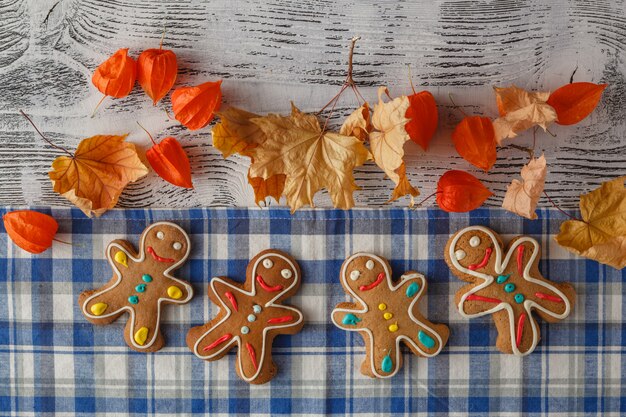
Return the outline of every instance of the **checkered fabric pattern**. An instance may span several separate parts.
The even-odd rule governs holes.
[[[571,255],[553,241],[564,216],[553,210],[540,210],[540,220],[528,221],[498,209],[481,209],[468,214],[450,214],[437,210],[302,210],[293,215],[282,209],[115,210],[98,219],[89,219],[75,209],[44,209],[60,222],[57,238],[73,245],[55,243],[49,251],[34,257],[13,245],[4,232],[0,234],[0,415],[40,416],[93,415],[253,414],[264,415],[298,414],[403,415],[443,416],[450,415],[510,416],[514,415],[595,416],[618,416],[626,414],[625,304],[623,297],[626,273]],[[565,322],[541,326],[542,340],[534,353],[524,358],[501,354],[495,348],[496,331],[489,316],[470,320],[462,318],[451,301],[461,282],[450,274],[442,255],[448,236],[462,227],[481,224],[495,229],[506,239],[521,233],[537,238],[542,244],[541,270],[550,280],[571,282],[579,293],[573,313]],[[208,363],[197,359],[184,345],[187,329],[211,320],[217,310],[206,297],[210,276],[222,275],[243,281],[248,260],[266,247],[289,251],[302,266],[303,284],[298,295],[288,301],[303,310],[307,322],[301,334],[276,338],[273,351],[279,373],[269,384],[253,387],[237,378],[233,351],[220,361]],[[440,355],[431,359],[417,358],[404,349],[404,367],[392,380],[376,380],[360,375],[359,368],[365,352],[361,336],[333,327],[328,315],[334,306],[347,298],[338,283],[341,261],[356,251],[369,251],[389,258],[395,277],[412,268],[426,275],[430,287],[421,309],[431,321],[449,324],[452,336]],[[123,237],[136,244],[140,233],[149,223],[161,220],[173,220],[189,232],[193,245],[189,260],[177,275],[192,282],[196,296],[186,306],[166,307],[162,324],[167,346],[155,354],[134,353],[123,341],[124,318],[109,326],[93,326],[82,317],[76,300],[81,291],[100,286],[112,277],[103,252],[108,242]]]

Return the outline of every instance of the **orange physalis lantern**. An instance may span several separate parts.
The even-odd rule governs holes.
[[[4,226],[9,236],[15,244],[26,251],[35,254],[41,253],[51,246],[54,237],[58,229],[58,224],[54,218],[46,214],[34,211],[26,210],[20,210],[7,213],[3,217]]]
[[[162,44],[159,49],[148,49],[142,52],[138,58],[137,62],[138,74],[138,81],[142,88],[148,96],[152,98],[154,105],[168,93],[174,84],[177,77],[177,61],[176,56],[172,50],[162,49]]]
[[[496,143],[495,134],[492,122],[488,117],[472,116],[470,117],[465,117],[456,127],[452,134],[452,139],[459,155],[472,164],[486,172],[493,166],[496,160]]]
[[[190,163],[187,155],[178,141],[172,137],[167,137],[157,144],[147,130],[140,125],[148,135],[153,143],[153,146],[146,152],[146,156],[150,164],[154,170],[161,178],[174,185],[186,188],[193,188]]]
[[[559,88],[552,93],[547,100],[547,104],[553,107],[557,114],[557,118],[556,123],[563,125],[570,125],[578,123],[588,116],[596,107],[607,84],[597,84],[585,82],[577,82],[568,84]]]
[[[465,212],[473,210],[481,206],[485,200],[493,194],[476,178],[472,175],[466,172],[457,170],[452,170],[444,173],[438,182],[436,199],[439,206],[442,210],[449,212]]]
[[[436,130],[438,122],[438,112],[436,103],[432,94],[427,91],[422,91],[408,96],[409,102],[409,106],[405,114],[406,118],[411,120],[405,125],[405,129],[412,141],[421,146],[423,150],[427,150],[429,143],[433,136]]]
[[[127,96],[134,86],[137,71],[136,67],[136,63],[132,58],[128,56],[128,48],[124,48],[119,50],[98,67],[94,73],[92,78],[92,82],[96,88],[106,96],[111,96],[117,98],[121,98]]]
[[[171,95],[172,106],[175,117],[178,121],[190,130],[197,130],[207,125],[213,118],[215,112],[220,108],[222,96],[221,89],[221,80],[214,82],[208,82],[197,86],[177,88]]]

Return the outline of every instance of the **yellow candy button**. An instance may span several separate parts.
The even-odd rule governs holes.
[[[108,306],[106,303],[100,302],[93,305],[92,305],[90,309],[93,315],[98,316],[99,316],[104,313]]]
[[[142,327],[135,333],[134,338],[135,342],[140,345],[144,345],[145,342],[148,336],[149,331],[147,327]]]
[[[114,256],[114,260],[118,263],[126,267],[128,267],[126,254],[122,251],[118,251]]]
[[[182,293],[181,289],[176,286],[170,286],[169,288],[168,286],[167,292],[168,296],[174,299],[178,299],[182,297],[183,293]]]
[[[398,326],[397,324],[393,324],[389,326],[388,329],[390,332],[394,332],[398,331]]]
[[[386,313],[384,313],[383,317],[387,320],[391,319],[393,316],[393,314],[388,312]]]
[[[385,303],[381,303],[378,305],[378,309],[381,311],[387,310],[386,309],[387,307]]]

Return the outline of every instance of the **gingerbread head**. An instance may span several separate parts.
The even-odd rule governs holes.
[[[551,323],[565,319],[569,315],[575,300],[574,288],[568,283],[554,283],[543,277],[538,268],[541,253],[539,243],[530,237],[522,236],[515,237],[504,251],[501,238],[494,231],[482,226],[471,226],[458,232],[449,239],[444,255],[452,273],[462,280],[471,283],[464,286],[456,293],[455,302],[461,314],[465,317],[477,317],[492,314],[498,331],[498,337],[496,345],[500,351],[517,355],[526,355],[534,350],[540,338],[539,327],[532,313]]]
[[[108,245],[106,255],[114,274],[109,282],[100,288],[83,292],[78,299],[82,312],[91,323],[102,325],[111,323],[124,313],[130,313],[125,330],[125,341],[131,349],[142,352],[151,352],[159,350],[165,344],[160,328],[161,309],[163,304],[180,304],[187,303],[193,295],[193,290],[189,284],[172,276],[171,272],[180,267],[188,257],[190,250],[190,240],[184,230],[175,224],[167,222],[158,222],[147,227],[141,235],[139,252],[135,252],[133,246],[126,240],[115,240]]]

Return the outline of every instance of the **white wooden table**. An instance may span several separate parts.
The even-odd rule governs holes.
[[[537,151],[545,150],[549,168],[546,191],[561,207],[576,208],[578,195],[607,179],[626,174],[626,107],[622,104],[626,91],[626,6],[624,1],[598,2],[533,0],[509,2],[355,0],[326,2],[311,0],[185,1],[80,1],[0,0],[0,205],[66,205],[67,201],[53,192],[47,173],[58,152],[40,139],[17,111],[24,108],[49,138],[73,150],[81,139],[96,134],[130,133],[129,140],[146,149],[150,142],[135,122],[139,121],[157,137],[176,136],[190,155],[195,190],[182,190],[164,182],[153,174],[128,187],[120,200],[120,207],[253,206],[253,193],[246,180],[247,160],[235,156],[225,161],[211,144],[210,127],[191,133],[167,117],[164,109],[170,107],[169,98],[155,108],[138,86],[130,96],[120,100],[106,100],[93,120],[88,117],[101,96],[91,83],[91,74],[98,64],[119,48],[128,47],[135,58],[143,49],[156,47],[166,26],[165,46],[176,51],[180,69],[177,85],[188,85],[223,78],[224,103],[257,112],[288,112],[290,99],[304,110],[317,111],[337,92],[346,75],[349,40],[355,35],[361,36],[355,52],[355,79],[368,100],[375,100],[376,85],[388,85],[393,95],[409,94],[408,67],[410,63],[415,85],[433,92],[439,105],[440,124],[428,154],[408,143],[407,171],[410,179],[426,196],[432,192],[445,169],[465,169],[476,175],[496,194],[486,204],[499,206],[508,184],[528,158],[524,152],[510,148],[499,149],[496,167],[486,175],[459,158],[450,142],[450,133],[462,115],[450,105],[449,93],[467,114],[497,115],[492,87],[514,84],[529,89],[552,90],[572,80],[610,83],[596,112],[575,127],[555,126],[556,138],[540,134]],[[356,182],[363,188],[354,195],[358,206],[382,206],[389,197],[393,185],[372,162],[356,171]],[[348,94],[338,105],[335,124],[355,107],[355,98]],[[525,133],[515,142],[524,146],[532,143],[532,134]],[[317,197],[318,207],[331,205],[326,192]]]

